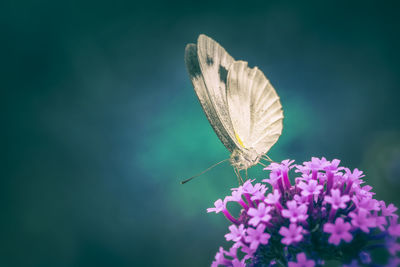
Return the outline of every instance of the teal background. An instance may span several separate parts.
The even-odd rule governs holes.
[[[0,266],[208,266],[220,245],[227,245],[224,239],[228,224],[222,215],[207,214],[206,210],[216,199],[224,197],[238,182],[229,164],[223,164],[185,185],[179,185],[181,181],[230,156],[210,126],[199,104],[186,71],[183,58],[185,44],[195,41],[200,33],[205,33],[221,43],[234,58],[248,61],[251,66],[258,66],[272,82],[281,98],[285,116],[283,134],[268,156],[277,161],[289,158],[300,163],[314,156],[341,159],[344,166],[363,169],[367,175],[366,181],[373,186],[378,198],[399,204],[400,146],[399,92],[400,76],[399,6],[393,1],[264,1],[252,2],[214,1],[194,2],[74,1],[5,1],[0,4],[1,66],[2,165],[0,191],[1,228]],[[258,166],[250,171],[252,177],[260,179],[266,175]]]

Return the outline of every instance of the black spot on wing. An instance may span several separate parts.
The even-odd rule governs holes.
[[[192,44],[190,44],[186,46],[185,53],[185,61],[187,69],[190,75],[196,77],[196,78],[201,75],[201,70],[198,59],[197,54],[197,50],[196,45]]]
[[[214,62],[213,58],[212,58],[208,55],[207,54],[206,61],[207,65],[209,65],[210,66],[214,64]]]
[[[227,77],[228,71],[228,70],[221,65],[219,67],[218,73],[219,72],[220,81],[224,82],[226,84]]]

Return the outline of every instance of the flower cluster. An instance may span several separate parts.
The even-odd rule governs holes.
[[[285,160],[280,163],[272,163],[264,169],[270,171],[269,179],[262,180],[263,184],[248,180],[237,188],[232,189],[232,194],[215,202],[215,207],[207,209],[208,212],[221,212],[233,223],[229,227],[229,232],[225,236],[226,240],[234,242],[228,252],[221,247],[216,255],[212,266],[304,266],[311,267],[324,265],[325,261],[340,261],[346,266],[367,266],[373,261],[371,251],[378,249],[387,254],[388,261],[381,263],[387,266],[400,266],[398,237],[400,236],[400,226],[395,206],[375,199],[371,186],[363,185],[363,172],[357,169],[352,170],[339,166],[340,161],[336,159],[329,161],[324,158],[312,158],[311,162],[305,162],[301,165],[294,165],[293,161]],[[227,209],[227,202],[236,202],[243,208],[236,218]],[[296,176],[291,182],[289,178],[289,171],[294,168]]]

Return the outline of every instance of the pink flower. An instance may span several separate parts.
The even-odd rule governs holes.
[[[224,210],[225,208],[226,210],[226,205],[225,201],[223,201],[220,199],[219,199],[215,201],[214,204],[215,207],[213,208],[207,208],[207,211],[208,213],[213,212],[218,213]]]
[[[231,196],[227,196],[226,199],[227,202],[232,201],[238,202],[244,209],[248,210],[248,208],[249,208],[245,202],[242,198],[243,192],[242,188],[238,189],[240,190],[236,190],[232,191],[232,195]]]
[[[271,207],[270,206],[266,206],[264,203],[260,203],[257,209],[255,208],[250,208],[247,213],[248,215],[252,217],[249,221],[249,224],[255,226],[256,226],[261,222],[268,222],[271,218],[270,214],[269,213],[271,209]]]
[[[400,235],[400,224],[397,223],[397,218],[392,218],[390,221],[390,226],[388,228],[388,233],[392,236],[399,237]]]
[[[350,170],[351,169],[345,168],[347,180],[349,180],[355,182],[356,184],[360,184],[360,181],[359,183],[360,178],[364,177],[366,175],[363,175],[363,171],[361,171],[356,168],[355,168],[352,173]]]
[[[297,225],[293,223],[291,224],[290,224],[289,228],[287,228],[283,226],[280,228],[279,233],[285,238],[282,238],[281,242],[284,244],[288,245],[301,241],[303,237],[303,235],[302,237],[303,227]]]
[[[325,161],[324,163],[323,169],[326,171],[330,171],[334,172],[339,169],[338,168],[338,167],[340,163],[340,160],[336,159],[334,159],[330,162],[331,161]],[[325,158],[321,158],[323,159],[325,160]]]
[[[374,223],[375,227],[377,227],[382,231],[386,230],[384,226],[388,224],[387,223],[386,217],[382,216],[374,216],[370,218],[374,219]]]
[[[314,195],[318,195],[323,188],[323,186],[318,184],[317,180],[309,180],[307,184],[303,182],[300,182],[298,186],[298,187],[302,189],[301,194],[304,196]]]
[[[304,204],[308,205],[309,204],[308,197],[304,197],[306,196],[295,194],[297,195],[294,195],[293,199],[299,204]]]
[[[363,231],[367,233],[369,233],[369,227],[375,227],[375,219],[370,217],[370,213],[368,212],[364,209],[359,209],[357,213],[355,212],[348,213],[350,214],[348,215],[352,218],[351,223],[354,227],[358,227],[359,228]]]
[[[210,212],[214,212],[218,213],[222,211],[226,218],[235,224],[239,225],[239,221],[232,216],[226,208],[226,199],[229,197],[226,197],[223,202],[221,199],[219,199],[214,202],[214,208],[208,208],[207,210],[208,214]]]
[[[243,191],[241,192],[245,191],[247,192],[248,187],[252,188],[253,187],[252,182],[256,179],[249,180],[251,179],[249,179],[245,181],[243,185],[238,187],[239,188],[234,188],[230,189],[232,190]]]
[[[296,258],[297,260],[297,262],[288,262],[288,266],[291,267],[314,267],[315,265],[315,261],[311,260],[308,260],[304,252],[301,253],[297,254]]]
[[[335,224],[330,223],[326,223],[323,228],[323,231],[327,233],[331,233],[331,235],[328,240],[329,243],[333,244],[338,245],[342,239],[346,242],[350,242],[353,238],[353,237],[349,232],[349,231],[351,227],[350,223],[346,222],[341,218],[337,218],[335,222]]]
[[[375,211],[379,211],[380,210],[380,206],[379,202],[375,199],[368,198],[364,197],[357,196],[353,196],[352,199],[357,208],[361,209],[362,208],[368,211],[375,210]]]
[[[265,199],[264,202],[268,203],[266,204],[270,204],[272,205],[278,203],[279,203],[279,202],[281,195],[279,192],[280,191],[276,189],[272,192],[274,193],[269,193]]]
[[[250,244],[249,248],[254,250],[257,249],[258,245],[261,244],[267,244],[270,237],[271,236],[267,233],[264,233],[264,231],[266,227],[264,224],[259,224],[256,229],[250,228],[248,228],[247,232],[247,236],[245,237],[245,241]]]
[[[254,248],[254,249],[249,246],[246,245],[246,244],[239,242],[240,243],[241,251],[246,254],[248,254],[245,257],[251,258],[256,251],[257,247]],[[252,227],[251,229],[253,229]],[[236,244],[238,244],[237,242]]]
[[[324,197],[325,202],[326,202],[331,204],[332,208],[336,210],[340,208],[344,209],[346,208],[346,204],[350,199],[351,198],[347,195],[345,195],[341,196],[340,191],[339,189],[333,189],[329,192],[331,192],[331,196],[328,195]]]
[[[236,258],[232,260],[231,265],[233,267],[246,267],[245,259],[246,260],[244,257],[242,260],[240,260]]]
[[[215,260],[213,261],[211,266],[214,267],[214,266],[217,267],[220,265],[225,265],[225,266],[229,264],[229,260],[227,260],[224,256],[224,255],[226,252],[221,246],[215,256]]]
[[[283,179],[283,182],[286,188],[290,188],[291,186],[290,181],[288,177],[288,173],[290,169],[291,169],[296,166],[294,165],[290,165],[295,161],[293,160],[285,160],[280,163],[282,164],[276,163],[272,163],[263,170],[271,170],[271,174],[270,178],[274,177],[274,180],[277,180],[281,178]],[[276,183],[274,182],[273,186]],[[271,175],[274,174],[273,176]]]
[[[295,223],[299,221],[305,221],[307,218],[308,217],[307,212],[307,205],[303,204],[297,206],[297,202],[294,200],[287,202],[287,209],[282,210],[282,216],[290,219],[290,222]]]
[[[272,172],[281,173],[287,171],[288,171],[294,167],[296,166],[294,165],[292,165],[294,161],[295,160],[291,160],[287,159],[288,160],[283,160],[280,164],[274,162],[270,164],[270,165],[263,169],[266,170],[271,170]]]
[[[265,199],[265,192],[266,192],[268,188],[264,185],[258,184],[255,185],[261,185],[257,187],[257,190],[252,193],[251,200],[253,201],[257,200],[262,201]],[[257,186],[253,187],[256,188],[256,187]]]
[[[311,161],[309,162],[303,162],[303,165],[307,168],[313,170],[323,170],[330,162],[325,159],[327,158],[323,157],[320,159],[316,157],[312,157]],[[300,169],[299,166],[298,169]]]
[[[275,188],[277,187],[278,181],[280,178],[281,177],[279,173],[273,172],[271,172],[269,176],[269,179],[263,179],[262,182],[268,183],[274,187]]]
[[[233,224],[234,225],[229,226],[230,233],[226,234],[225,237],[227,241],[233,240],[231,241],[237,242],[241,240],[241,238],[245,236],[246,229],[245,231],[244,226],[242,223],[238,228],[237,226]]]
[[[393,217],[398,218],[398,215],[394,214],[394,212],[396,212],[398,208],[392,204],[389,204],[386,208],[386,203],[383,201],[378,202],[380,203],[382,212],[382,215],[385,216]]]
[[[248,193],[252,195],[257,193],[258,192],[262,190],[266,190],[264,192],[268,189],[264,185],[260,183],[256,183],[253,187],[250,183],[248,186],[244,187],[243,186],[243,191],[246,193]]]

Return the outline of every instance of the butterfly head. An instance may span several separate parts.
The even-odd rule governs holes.
[[[239,170],[244,170],[249,168],[257,164],[259,161],[261,157],[254,149],[234,149],[231,155],[230,159],[231,165],[235,168]]]

